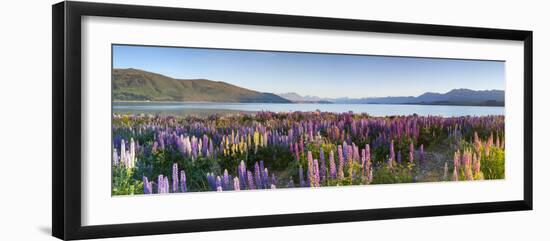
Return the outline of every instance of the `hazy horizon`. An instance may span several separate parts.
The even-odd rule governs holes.
[[[118,45],[113,45],[113,68],[132,68],[160,74],[177,79],[205,79],[224,82],[244,88],[262,92],[277,94],[296,93],[303,97],[308,96],[324,98],[348,98],[352,99],[378,97],[419,96],[427,92],[446,93],[454,89],[489,90],[505,90],[504,62],[487,60],[468,60],[360,55],[282,52],[171,47],[161,47]]]

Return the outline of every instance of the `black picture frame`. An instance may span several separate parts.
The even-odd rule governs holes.
[[[53,25],[52,42],[53,115],[52,126],[52,176],[52,230],[53,236],[63,239],[78,239],[177,233],[252,228],[374,220],[466,214],[526,210],[532,210],[533,199],[532,178],[532,144],[533,90],[532,73],[533,35],[532,31],[497,29],[361,20],[238,12],[112,4],[81,2],[61,2],[52,6]],[[363,31],[370,32],[441,36],[523,41],[524,47],[524,189],[523,199],[498,202],[470,203],[451,205],[437,205],[429,206],[325,212],[209,219],[87,226],[81,226],[81,117],[81,20],[82,16],[94,16],[220,23],[336,30]]]

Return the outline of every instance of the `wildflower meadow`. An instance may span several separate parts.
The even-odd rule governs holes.
[[[205,116],[189,115],[185,116],[152,114],[112,114],[112,195],[153,194],[168,194],[192,192],[214,192],[282,189],[287,188],[320,188],[332,186],[369,185],[403,183],[477,181],[505,178],[505,154],[504,115],[446,117],[410,115],[377,117],[351,112],[338,113],[317,111],[297,112],[269,112],[213,114]]]

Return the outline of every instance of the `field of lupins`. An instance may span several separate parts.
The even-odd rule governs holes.
[[[211,191],[239,191],[261,189],[300,188],[316,188],[330,186],[363,185],[400,183],[504,179],[504,116],[465,117],[407,116],[371,117],[366,114],[317,112],[298,112],[286,113],[261,112],[222,115],[216,114],[205,117],[189,116],[184,117],[160,115],[113,115],[112,195],[147,194],[160,194]]]

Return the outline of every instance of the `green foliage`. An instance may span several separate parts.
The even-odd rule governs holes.
[[[411,168],[405,165],[396,165],[391,168],[386,165],[381,167],[374,170],[372,184],[380,184],[403,183],[408,183],[413,182],[413,176]]]
[[[325,181],[327,182],[322,184],[324,185],[329,186],[337,186],[356,185],[367,184],[367,181],[366,176],[361,175],[362,173],[362,168],[360,163],[356,162],[352,163],[354,164],[347,163],[344,167],[344,178],[342,179],[330,179]],[[350,171],[351,168],[351,173]]]
[[[482,155],[481,166],[481,170],[483,173],[485,179],[505,179],[505,165],[504,150],[493,146],[490,151],[489,157]]]
[[[141,179],[134,179],[133,174],[133,169],[128,169],[122,166],[112,166],[112,195],[124,195],[143,194],[143,184]]]

